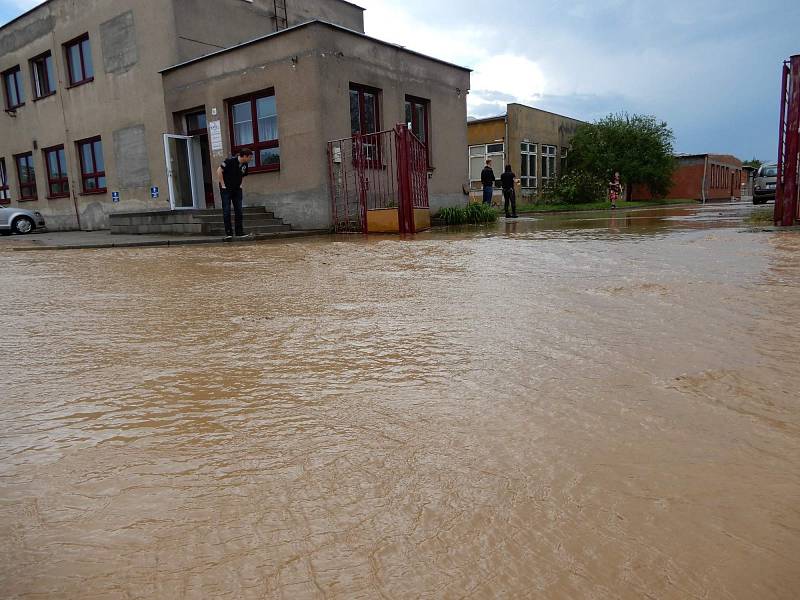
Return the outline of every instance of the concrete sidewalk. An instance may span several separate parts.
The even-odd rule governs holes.
[[[305,231],[291,231],[266,234],[257,234],[250,239],[225,242],[219,236],[198,236],[155,234],[133,235],[112,235],[108,229],[103,231],[90,231],[48,232],[23,235],[0,236],[0,251],[27,251],[50,250],[118,248],[133,247],[176,246],[206,244],[249,244],[329,234],[325,230]]]

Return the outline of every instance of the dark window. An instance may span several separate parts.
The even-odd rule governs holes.
[[[6,168],[5,162],[4,158],[0,158],[0,204],[6,204],[10,202],[10,197],[7,173]]]
[[[82,184],[82,192],[86,194],[102,193],[106,193],[106,177],[103,154],[102,142],[100,137],[90,139],[77,142],[78,151],[80,159]]]
[[[186,114],[185,118],[186,120],[186,127],[187,135],[198,135],[207,133],[207,119],[205,111],[198,111],[198,112]]]
[[[15,160],[17,168],[20,190],[20,201],[28,201],[37,199],[37,193],[35,175],[35,170],[32,153],[23,154],[15,156]]]
[[[5,95],[6,110],[12,110],[21,106],[24,104],[24,91],[22,83],[21,73],[19,65],[3,73],[3,84]]]
[[[253,159],[250,164],[250,172],[276,171],[280,169],[280,150],[275,91],[271,89],[263,92],[227,101],[229,109],[229,123],[231,134],[233,155],[243,148],[250,148],[254,153]]]
[[[72,41],[65,44],[66,60],[68,67],[69,80],[72,87],[93,81],[94,76],[90,42],[88,34],[84,35]]]
[[[55,93],[56,89],[56,83],[55,72],[51,53],[48,52],[31,60],[32,85],[35,99],[43,98]]]
[[[415,135],[425,146],[428,151],[427,156],[427,164],[431,167],[430,138],[430,122],[429,111],[430,101],[423,99],[406,96],[405,103],[405,107],[406,123],[410,126],[411,130]]]
[[[352,135],[360,134],[365,135],[379,132],[380,122],[380,113],[379,102],[380,90],[356,85],[351,85],[350,90],[350,101],[351,131]]]
[[[69,186],[64,147],[65,146],[62,145],[44,150],[45,163],[48,182],[48,198],[61,198],[69,196]]]

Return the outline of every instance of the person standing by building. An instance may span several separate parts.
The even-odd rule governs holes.
[[[511,165],[506,165],[505,171],[501,176],[501,183],[504,199],[504,209],[506,218],[518,218],[516,210],[516,203],[515,184],[518,180],[512,169]],[[511,213],[509,213],[509,204],[511,207]]]
[[[611,203],[611,208],[616,210],[617,206],[617,202],[621,195],[622,190],[622,186],[620,180],[620,176],[619,172],[616,172],[613,181],[609,183],[609,199]]]
[[[241,150],[235,155],[228,158],[217,168],[217,178],[219,182],[222,199],[224,224],[226,235],[225,240],[233,239],[234,231],[231,221],[231,205],[232,203],[235,219],[235,237],[245,237],[243,226],[243,202],[242,179],[248,175],[248,163],[252,160],[253,152],[246,148]]]
[[[488,159],[484,168],[481,174],[481,179],[483,187],[483,203],[491,206],[494,191],[495,179],[496,179],[492,168],[492,160]]]

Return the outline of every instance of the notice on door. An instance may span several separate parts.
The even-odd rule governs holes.
[[[208,129],[211,149],[213,153],[223,153],[223,144],[221,128],[221,122],[218,120],[208,122]]]

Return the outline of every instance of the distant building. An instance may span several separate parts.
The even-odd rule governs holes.
[[[476,189],[480,187],[481,171],[487,159],[492,159],[494,170],[498,180],[506,164],[510,164],[521,181],[521,191],[523,195],[534,195],[555,181],[565,167],[572,138],[582,121],[520,104],[513,103],[508,105],[506,114],[495,117],[468,121],[468,157],[471,188]]]
[[[108,229],[112,213],[220,207],[219,192],[212,177],[215,167],[231,152],[248,146],[256,153],[246,185],[246,204],[264,206],[300,229],[329,227],[332,223],[327,141],[393,128],[398,123],[411,123],[414,133],[427,143],[431,209],[463,202],[462,186],[468,175],[461,154],[452,149],[466,147],[466,98],[470,83],[469,70],[364,35],[363,9],[345,0],[160,0],[156,3],[133,0],[48,0],[0,28],[0,83],[5,112],[0,112],[0,202],[42,211],[52,229]]]
[[[694,155],[677,155],[676,160],[678,165],[673,176],[672,188],[663,198],[694,200],[704,202],[714,202],[740,200],[742,193],[742,176],[743,166],[742,161],[731,155],[703,154]],[[655,198],[644,185],[633,185],[631,193],[631,200],[647,201]]]

